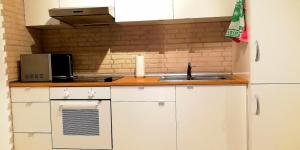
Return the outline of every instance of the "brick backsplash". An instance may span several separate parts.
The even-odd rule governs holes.
[[[194,72],[232,72],[232,45],[229,39],[224,38],[225,31],[230,22],[203,22],[201,23],[178,24],[158,25],[112,25],[97,27],[86,27],[65,29],[43,30],[42,35],[42,44],[44,52],[61,53],[71,53],[74,57],[74,69],[75,73],[88,73],[111,74],[126,74],[130,75],[134,74],[135,62],[135,56],[140,55],[145,55],[145,69],[146,73],[180,73],[186,71],[187,63],[191,61]]]
[[[25,27],[24,10],[24,0],[2,0],[3,5],[3,9],[2,14],[3,12],[4,20],[3,27],[5,28],[4,35],[5,46],[4,48],[7,54],[6,60],[8,67],[7,74],[8,72],[8,77],[10,81],[19,79],[19,68],[18,63],[20,59],[20,55],[23,54],[40,53],[41,51],[40,44],[39,40],[41,31],[36,29],[28,29]]]

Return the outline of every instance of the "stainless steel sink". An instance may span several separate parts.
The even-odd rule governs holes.
[[[207,75],[192,75],[191,81],[192,80],[228,80],[232,78],[228,75],[221,74],[223,75],[217,74],[211,74]],[[160,80],[163,81],[188,81],[187,76],[188,75],[183,75],[179,74],[181,75],[164,75],[160,77]]]

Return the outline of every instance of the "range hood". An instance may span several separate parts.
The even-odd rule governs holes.
[[[114,11],[113,7],[95,7],[91,8],[54,8],[49,10],[49,14],[51,17],[61,21],[72,26],[91,26],[102,25],[111,24],[115,23],[114,15]]]

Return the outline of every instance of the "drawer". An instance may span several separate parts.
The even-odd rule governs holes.
[[[12,102],[49,102],[49,88],[45,87],[13,87],[15,88],[11,88],[11,96]]]
[[[14,132],[51,132],[50,108],[50,103],[13,103],[12,106],[13,122]]]
[[[52,150],[52,147],[51,134],[44,133],[46,134],[40,133],[14,133],[14,144],[15,150]]]
[[[115,86],[111,88],[112,97],[112,101],[175,101],[175,86]]]
[[[54,88],[50,88],[50,99],[110,99],[110,87],[56,87]]]

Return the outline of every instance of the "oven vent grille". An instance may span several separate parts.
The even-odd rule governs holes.
[[[66,135],[70,135],[89,136],[99,136],[99,110],[97,109],[64,109],[62,110],[63,128],[63,134]]]

